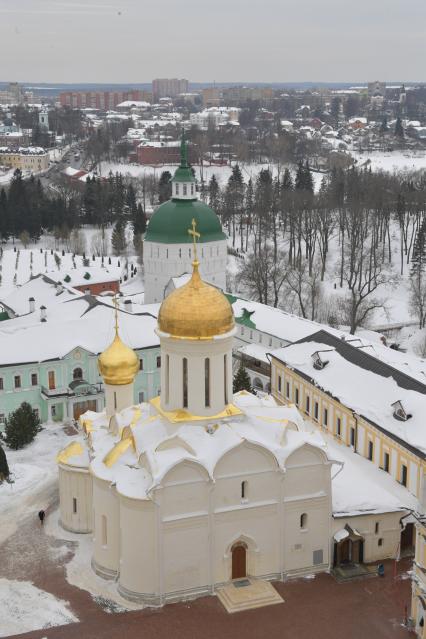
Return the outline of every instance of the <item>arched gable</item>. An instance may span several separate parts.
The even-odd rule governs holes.
[[[328,460],[327,454],[321,449],[308,443],[304,443],[289,455],[285,461],[285,467],[288,469],[294,467],[306,466],[321,465],[326,464]]]
[[[195,460],[185,459],[179,460],[171,467],[166,471],[161,480],[162,486],[173,484],[190,483],[204,481],[209,481],[210,477],[207,470],[202,464]]]
[[[249,468],[253,473],[265,471],[273,471],[278,469],[278,463],[276,458],[270,450],[260,444],[243,440],[240,444],[225,453],[217,462],[214,468],[213,475],[215,479],[222,477],[233,476],[240,473],[245,474]]]

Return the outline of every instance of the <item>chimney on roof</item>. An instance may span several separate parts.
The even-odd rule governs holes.
[[[55,285],[56,290],[56,294],[58,295],[62,293],[64,289],[63,285],[61,281],[58,281]]]
[[[40,316],[41,322],[45,322],[47,321],[47,317],[46,308],[43,304],[40,308]]]
[[[35,301],[34,297],[30,297],[28,301],[29,301],[29,313],[33,313],[35,310]]]
[[[129,299],[128,299],[124,301],[124,307],[126,312],[132,313],[133,311],[132,305],[132,301]]]

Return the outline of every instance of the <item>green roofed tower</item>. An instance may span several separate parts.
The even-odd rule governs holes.
[[[203,279],[223,289],[226,282],[226,266],[227,248],[226,237],[217,214],[204,203],[198,200],[195,178],[191,167],[188,162],[188,147],[183,133],[180,148],[180,163],[172,179],[172,198],[158,207],[150,220],[144,242],[145,296],[145,303],[161,302],[164,298],[177,284],[176,278],[192,272],[191,237],[188,233],[194,218],[200,237],[200,269]]]

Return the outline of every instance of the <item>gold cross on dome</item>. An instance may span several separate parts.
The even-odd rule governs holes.
[[[117,295],[116,293],[113,297],[113,303],[115,311],[114,316],[115,314],[115,331],[117,336],[118,334],[118,304]]]
[[[197,237],[199,240],[200,236],[200,233],[196,231],[196,222],[194,218],[192,220],[192,229],[188,229],[188,233],[192,236],[193,240],[194,260],[195,261],[197,261],[197,252],[196,245]]]

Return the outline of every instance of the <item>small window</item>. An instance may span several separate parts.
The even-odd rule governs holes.
[[[286,382],[286,398],[289,399],[290,399],[290,386],[289,382]]]
[[[240,331],[241,335],[244,335],[244,328],[242,325]]]
[[[373,462],[374,450],[373,442],[370,440],[369,440],[368,445],[368,459]]]
[[[278,392],[281,393],[282,391],[282,379],[281,375],[278,375]]]
[[[339,417],[337,417],[336,424],[336,432],[339,437],[341,436],[341,418]]]
[[[383,470],[387,472],[389,472],[390,464],[390,457],[389,453],[385,452],[384,451],[383,462]]]
[[[318,402],[315,402],[314,407],[314,418],[317,422],[318,421],[319,407],[319,406]]]
[[[304,530],[307,528],[307,523],[308,517],[306,513],[303,513],[300,517],[300,528]]]
[[[270,336],[269,341],[269,347],[272,347],[272,339]]]
[[[3,378],[0,378],[0,391],[3,390],[4,390],[4,382]]]
[[[161,366],[161,356],[157,356],[156,360],[156,364],[157,368],[160,368]]]
[[[378,546],[383,546],[383,538],[379,538],[378,541]]]
[[[175,194],[178,195],[179,195],[179,185],[177,182],[175,185]]]
[[[195,194],[194,193],[194,186],[191,182],[191,195]]]
[[[105,515],[102,515],[101,519],[102,525],[102,544],[103,546],[107,546],[107,520]]]
[[[407,466],[403,464],[402,463],[401,470],[401,478],[400,483],[404,486],[406,487],[407,485]]]
[[[138,395],[139,401],[139,403],[143,403],[145,401],[144,396],[144,391],[140,391]]]
[[[21,388],[21,378],[18,374],[17,376],[14,376],[14,386],[16,389]]]
[[[309,416],[310,410],[310,397],[308,396],[306,396],[305,405],[305,411]]]
[[[241,499],[247,499],[247,481],[242,481],[241,484]]]
[[[183,250],[179,249],[179,258],[183,257],[182,256],[182,253],[181,255],[182,251]]]
[[[75,380],[79,380],[83,379],[83,372],[81,368],[75,368],[73,372],[73,379]]]
[[[36,373],[32,373],[31,376],[31,385],[33,386],[37,386],[38,384],[38,377]]]
[[[350,432],[350,444],[351,446],[355,446],[355,428],[351,427]]]
[[[40,417],[40,413],[39,408],[34,408],[33,411],[34,409],[34,413],[38,420]]]
[[[52,405],[51,409],[51,413],[52,417],[56,417],[56,405]]]
[[[299,404],[299,389],[297,388],[295,388],[295,403],[297,407]]]
[[[253,331],[250,331],[250,339],[253,339]]]
[[[74,496],[73,501],[73,513],[76,514],[77,512],[77,500]]]
[[[323,415],[323,422],[324,426],[327,426],[328,424],[328,409],[324,408]]]
[[[379,533],[379,522],[375,522],[375,534]]]
[[[140,359],[139,362],[139,370],[141,371],[145,370],[144,369],[143,359]]]
[[[187,186],[185,183],[183,186],[183,195],[186,196],[187,194]]]

